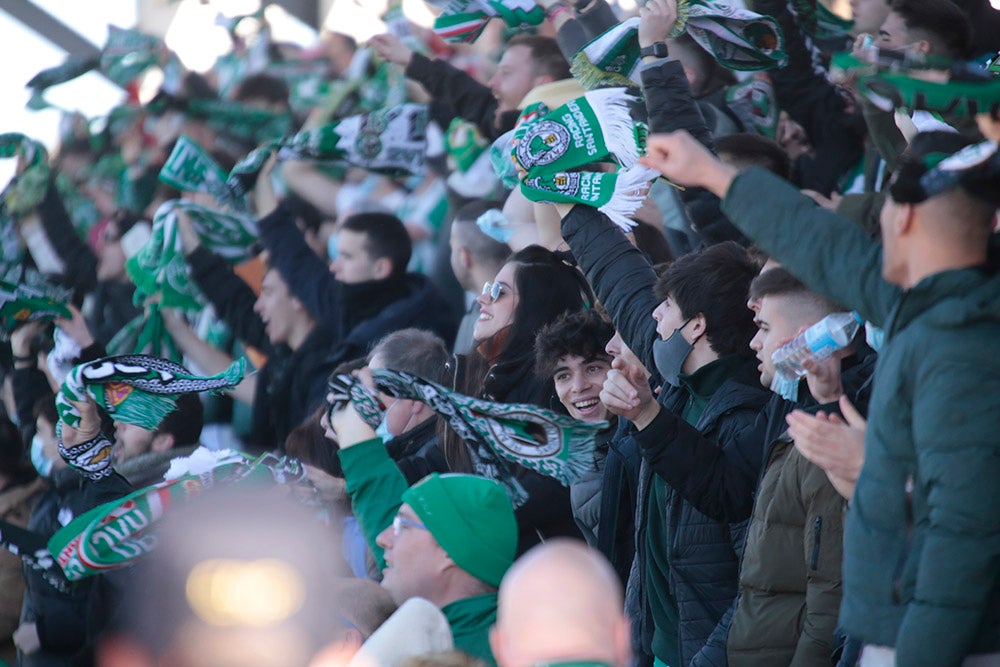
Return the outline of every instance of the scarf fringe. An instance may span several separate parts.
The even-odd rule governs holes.
[[[639,155],[635,126],[629,108],[629,103],[637,101],[636,97],[627,94],[625,88],[606,88],[586,93],[585,98],[594,111],[604,137],[604,142],[611,153],[627,170],[636,165]]]
[[[636,168],[623,170],[618,173],[614,193],[610,201],[598,208],[602,212],[624,232],[629,232],[638,224],[630,218],[641,206],[646,197],[649,183],[658,176],[658,172],[641,166]]]

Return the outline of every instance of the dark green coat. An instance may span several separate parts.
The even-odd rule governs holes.
[[[871,644],[896,647],[898,665],[959,665],[965,655],[1000,651],[1000,353],[1000,279],[995,270],[977,269],[950,270],[928,277],[906,292],[881,278],[881,249],[852,223],[820,208],[778,178],[756,168],[737,176],[723,203],[723,211],[743,231],[813,289],[857,310],[864,318],[886,329],[886,341],[878,363],[869,412],[865,461],[846,520],[841,624],[848,633]],[[990,249],[1000,250],[995,236]]]

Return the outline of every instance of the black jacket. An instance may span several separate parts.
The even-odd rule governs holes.
[[[271,346],[262,320],[253,309],[255,297],[249,286],[233,273],[225,261],[201,246],[188,257],[192,277],[202,292],[214,306],[219,317],[231,328],[235,335],[250,345],[266,352],[269,360],[260,370],[253,406],[252,428],[248,445],[252,450],[260,452],[276,448],[282,449],[288,433],[314,411],[325,398],[326,381],[333,366],[327,359],[335,338],[327,329],[317,324],[299,348],[293,351],[287,345]]]
[[[292,210],[283,204],[259,222],[261,240],[270,252],[271,265],[278,269],[292,293],[321,326],[333,335],[328,361],[332,366],[367,354],[372,345],[390,332],[411,327],[429,330],[441,337],[449,348],[453,342],[458,322],[451,308],[428,279],[422,275],[409,273],[401,277],[356,284],[347,284],[337,281],[324,262],[309,249],[295,225]]]
[[[447,473],[449,469],[438,442],[436,418],[431,418],[385,443],[386,450],[411,486],[432,472]]]
[[[496,116],[498,103],[490,88],[477,81],[467,73],[442,60],[428,58],[415,52],[405,71],[406,76],[422,85],[432,98],[431,117],[446,129],[453,118],[459,117],[474,123],[486,139],[492,141],[513,128],[520,111],[514,110]]]

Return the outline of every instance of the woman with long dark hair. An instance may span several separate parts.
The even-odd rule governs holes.
[[[593,294],[583,275],[559,255],[539,246],[529,246],[511,256],[479,297],[480,314],[473,331],[477,351],[468,355],[456,355],[452,362],[452,376],[458,392],[492,401],[510,403],[529,403],[550,409],[555,394],[551,378],[540,379],[534,372],[535,339],[539,331],[565,313],[593,307]],[[512,463],[510,467],[529,495],[528,500],[516,510],[519,528],[519,554],[544,539],[556,536],[581,537],[572,516],[568,488],[553,479]],[[449,429],[442,439],[446,456],[452,469],[490,476],[492,471],[477,469],[471,461],[465,444]]]

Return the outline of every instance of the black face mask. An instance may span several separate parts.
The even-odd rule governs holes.
[[[653,344],[653,353],[655,365],[664,382],[676,387],[680,385],[679,377],[683,364],[694,347],[694,343],[689,343],[683,336],[681,332],[691,320],[690,318],[680,327],[675,329],[672,335],[665,340],[657,339]]]

